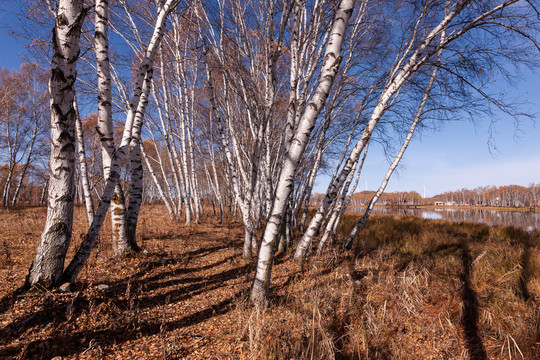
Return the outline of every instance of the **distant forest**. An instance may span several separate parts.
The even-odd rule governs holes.
[[[478,187],[472,190],[463,188],[455,191],[448,191],[432,197],[424,198],[416,191],[404,192],[391,192],[382,194],[378,203],[381,205],[430,205],[437,204],[448,205],[471,206],[515,207],[537,207],[540,199],[540,184],[531,183],[529,186],[510,185],[500,186],[490,186]],[[369,202],[376,192],[367,190],[353,194],[350,203],[351,206],[367,206]],[[314,194],[312,201],[312,205],[319,205],[325,194]]]

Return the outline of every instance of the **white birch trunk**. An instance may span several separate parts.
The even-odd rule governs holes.
[[[130,250],[134,250],[139,251],[140,249],[137,244],[136,237],[136,230],[140,207],[142,203],[143,187],[143,168],[140,149],[140,142],[141,134],[144,118],[145,109],[148,103],[148,90],[142,93],[137,112],[130,145],[130,163],[131,177],[130,198],[129,205],[126,216],[126,238],[130,246]],[[151,80],[147,79],[147,86],[151,86]]]
[[[377,124],[386,111],[393,96],[402,88],[405,83],[429,58],[431,54],[424,54],[424,51],[431,42],[437,37],[450,21],[462,11],[464,7],[468,5],[470,1],[465,1],[457,4],[426,36],[411,53],[406,63],[401,68],[401,62],[405,59],[415,42],[415,38],[411,39],[409,46],[401,58],[394,66],[391,72],[392,76],[389,80],[378,101],[365,128],[361,137],[350,154],[344,166],[336,180],[331,182],[326,193],[321,205],[312,219],[297,248],[295,259],[302,259],[308,246],[319,229],[325,214],[329,208],[334,202],[351,170],[353,165],[357,162],[359,157],[370,138]],[[438,44],[441,49],[448,41],[446,40]]]
[[[182,130],[185,131],[186,147],[185,153],[183,154],[189,166],[188,173],[186,173],[186,181],[189,182],[189,188],[191,189],[192,201],[195,214],[195,222],[197,225],[200,221],[201,209],[197,181],[195,174],[194,151],[192,129],[193,107],[189,108],[189,102],[194,103],[195,99],[194,100],[195,92],[194,94],[195,87],[192,87],[192,91],[188,91],[188,87],[186,75],[186,71],[184,62],[187,56],[185,53],[182,60],[180,63],[182,92],[184,99],[184,115],[183,122],[185,122],[185,128]]]
[[[7,134],[9,159],[8,171],[8,175],[4,186],[2,200],[2,204],[5,208],[9,203],[9,196],[12,179],[16,161],[15,156],[15,151],[12,144],[11,140],[10,129],[10,124],[7,124],[6,130]]]
[[[161,72],[163,99],[157,97],[155,86],[152,87],[152,93],[157,106],[161,129],[160,131],[164,134],[166,148],[168,156],[169,165],[173,175],[173,179],[177,196],[177,203],[174,203],[174,200],[171,194],[173,193],[172,189],[167,180],[167,174],[164,167],[163,161],[152,130],[150,129],[151,134],[154,141],[154,146],[156,150],[157,157],[164,183],[167,187],[168,202],[174,209],[174,218],[177,219],[180,215],[182,205],[181,198],[183,191],[180,185],[179,178],[179,172],[174,159],[175,156],[173,152],[174,140],[171,139],[171,126],[168,102],[168,90],[165,84],[165,77],[163,67],[164,65],[162,57],[162,53],[160,53],[160,70]],[[152,174],[153,179],[157,179],[150,162],[147,161],[148,167]],[[160,104],[164,105],[164,111],[162,111]]]
[[[84,197],[84,201],[87,214],[88,224],[89,226],[92,222],[94,217],[94,208],[92,199],[90,186],[88,178],[88,174],[86,156],[84,140],[84,136],[82,126],[82,122],[79,114],[77,101],[75,96],[74,102],[74,106],[76,117],[76,128],[77,144],[79,159],[80,174],[81,178],[82,190]]]
[[[31,266],[27,277],[25,286],[30,287],[38,284],[42,287],[48,288],[59,286],[64,265],[65,258],[71,237],[73,220],[74,185],[74,174],[76,166],[75,151],[75,111],[73,107],[74,93],[74,85],[77,77],[76,68],[76,63],[79,56],[79,44],[81,28],[88,9],[83,8],[83,1],[77,0],[60,0],[53,33],[53,55],[51,63],[51,77],[49,83],[51,118],[51,149],[47,220],[41,237],[36,256]]]
[[[326,225],[325,230],[318,245],[317,252],[320,253],[325,244],[328,239],[340,212],[343,205],[344,199],[348,191],[348,188],[353,179],[357,164],[356,163],[350,174],[343,190],[342,195],[338,201],[335,207],[331,212],[331,215]],[[302,258],[305,257],[304,253]]]
[[[210,103],[212,107],[213,113],[217,120],[218,131],[220,136],[221,146],[225,153],[225,158],[227,162],[231,179],[235,201],[241,209],[245,232],[245,237],[243,251],[243,257],[247,259],[251,258],[252,254],[252,250],[253,234],[254,230],[250,216],[250,212],[245,207],[244,199],[241,192],[237,172],[234,163],[233,157],[230,150],[228,141],[226,137],[223,121],[218,112],[215,97],[215,92],[211,73],[208,64],[206,64],[206,73],[209,90]],[[208,51],[207,46],[205,51]]]
[[[210,144],[208,146],[211,158],[212,171],[213,175],[213,187],[220,209],[220,224],[224,223],[223,222],[223,198],[221,195],[216,167],[214,150],[212,148]],[[211,182],[212,182],[210,178],[209,180]]]
[[[164,202],[167,208],[170,218],[174,220],[176,218],[176,214],[172,204],[169,198],[165,193],[161,184],[155,173],[148,157],[145,151],[143,144],[141,140],[140,144],[140,149],[143,159],[144,159],[151,176],[160,196]]]
[[[348,203],[346,201],[347,194],[349,191],[349,187],[352,180],[355,172],[355,168],[352,169],[349,179],[342,192],[342,195],[337,204],[327,225],[324,233],[317,247],[317,253],[320,254],[329,237],[331,233],[334,235],[338,225],[344,212],[347,207]],[[367,144],[361,161],[358,167],[358,170],[353,188],[351,194],[353,194],[357,186],[368,151],[368,144]]]
[[[171,125],[169,101],[169,90],[167,86],[165,72],[165,65],[163,59],[163,44],[160,56],[160,73],[162,89],[163,99],[162,103],[164,108],[164,114],[159,104],[157,105],[160,122],[165,138],[165,142],[168,155],[169,165],[173,174],[173,178],[177,196],[176,209],[175,214],[176,218],[180,218],[182,207],[182,194],[184,193],[184,189],[180,182],[181,172],[179,165],[178,167],[179,162],[177,158],[178,156],[174,147],[174,138],[171,137]],[[158,150],[157,152],[160,160],[160,164],[164,179],[166,179],[164,168]],[[173,27],[174,31],[178,31],[176,27],[177,22],[175,17],[173,15]],[[152,90],[156,103],[158,100],[154,86]],[[171,204],[173,203],[171,198]]]
[[[328,208],[332,207],[331,211],[333,211],[336,205],[334,199],[322,213],[320,207],[309,224],[308,230],[304,234],[296,249],[294,257],[296,261],[302,261],[304,258],[314,237],[318,234],[320,228],[325,219],[330,219],[330,213],[328,212]],[[358,122],[360,118],[360,114],[359,113],[355,120],[354,124],[347,141],[345,148],[333,174],[330,184],[334,183],[339,169],[345,158],[349,147],[353,138]],[[356,162],[352,162],[354,168],[356,166]],[[326,130],[323,128],[323,135]],[[314,224],[314,219],[318,220]],[[324,137],[320,140],[324,141]],[[321,148],[324,144],[320,144]],[[349,172],[347,174],[348,177]]]
[[[341,57],[340,53],[348,22],[353,10],[354,0],[342,0],[336,13],[329,41],[326,49],[319,83],[312,98],[301,117],[297,130],[292,138],[288,149],[288,153],[285,157],[280,176],[276,189],[274,204],[264,232],[259,252],[255,274],[250,297],[252,302],[259,306],[266,306],[268,299],[268,292],[270,284],[272,263],[274,252],[274,245],[287,204],[293,183],[296,170],[299,162],[304,153],[316,120],[324,106],[339,68]]]
[[[95,8],[95,36],[94,40],[97,64],[98,90],[98,124],[96,129],[100,137],[103,172],[106,180],[109,176],[112,158],[115,150],[113,134],[114,130],[112,118],[112,102],[111,75],[108,44],[108,25],[109,19],[108,0],[97,0]],[[126,236],[126,227],[125,216],[126,212],[125,199],[122,187],[118,183],[115,187],[114,193],[110,208],[111,218],[113,252],[117,255],[122,255],[129,251],[133,250]]]
[[[161,175],[163,180],[159,180],[153,166],[149,160],[148,156],[144,150],[143,144],[141,139],[141,144],[142,148],[141,153],[142,154],[148,169],[151,174],[154,183],[158,189],[159,192],[167,207],[171,205],[172,212],[169,213],[171,220],[177,220],[180,215],[179,210],[180,210],[175,202],[175,198],[179,198],[181,193],[179,183],[176,176],[177,170],[173,162],[170,150],[170,146],[166,145],[168,159],[173,175],[173,180],[176,186],[175,190],[178,195],[174,197],[172,187],[168,180],[168,175],[165,168],[160,150],[151,127],[149,127],[149,131],[152,138],[152,144],[156,151],[157,161]],[[154,89],[153,85],[152,89]]]
[[[416,127],[421,118],[426,103],[437,75],[438,70],[442,59],[442,49],[438,51],[437,59],[437,63],[434,67],[431,76],[424,92],[424,94],[406,137],[400,149],[386,173],[380,186],[377,191],[371,199],[362,218],[360,219],[352,230],[347,239],[345,244],[345,248],[350,249],[357,234],[369,217],[375,205],[387,186],[388,182],[406,150],[413,135]],[[441,37],[440,43],[444,43],[446,33],[444,28]]]
[[[362,167],[363,169],[363,164],[365,160],[368,151],[369,143],[366,146],[360,167],[360,169],[356,177],[355,183],[353,187],[353,189],[347,197],[344,203],[334,224],[332,231],[332,237],[334,241],[336,239],[335,238],[337,234],[337,228],[346,210],[352,199],[352,196],[355,192],[360,178],[361,172]],[[323,248],[321,247],[325,244],[319,244],[319,248]]]
[[[173,4],[177,4],[175,0],[167,0],[159,12],[158,16],[152,37],[145,52],[140,66],[138,70],[134,88],[134,92],[126,119],[124,131],[120,145],[114,154],[111,165],[110,173],[108,178],[93,221],[80,247],[62,276],[64,281],[74,283],[78,275],[89,256],[96,242],[98,234],[107,212],[107,208],[109,207],[115,186],[120,176],[120,161],[124,158],[127,148],[131,141],[132,130],[136,113],[139,108],[140,99],[143,92],[148,93],[150,87],[149,83],[153,67],[153,61],[164,31],[166,18]]]
[[[45,204],[46,194],[47,196],[48,190],[49,178],[47,178],[43,187],[40,200],[40,206],[44,206]]]

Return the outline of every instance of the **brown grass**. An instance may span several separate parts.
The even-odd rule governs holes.
[[[218,226],[211,217],[190,228],[168,220],[163,206],[143,207],[139,229],[139,242],[147,252],[127,259],[113,258],[108,230],[80,277],[80,283],[72,293],[23,294],[17,291],[33,258],[44,219],[44,210],[37,208],[0,211],[0,358],[48,358],[200,359],[536,359],[540,353],[540,313],[538,302],[540,272],[539,233],[477,224],[459,224],[414,218],[372,217],[360,234],[352,251],[341,251],[342,236],[320,256],[311,256],[303,266],[294,263],[289,255],[278,257],[274,268],[270,309],[262,310],[251,307],[247,299],[254,263],[241,259],[243,231],[238,221]],[[83,209],[77,209],[73,245],[78,243],[86,225]],[[346,234],[358,217],[346,216],[340,227],[340,234]]]

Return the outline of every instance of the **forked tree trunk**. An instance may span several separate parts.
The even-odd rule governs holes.
[[[319,83],[310,102],[306,106],[294,135],[287,147],[289,153],[285,156],[280,177],[277,184],[274,203],[262,239],[250,297],[252,302],[260,307],[267,304],[271,275],[271,271],[274,253],[274,245],[288,201],[294,181],[295,172],[306,148],[316,120],[324,106],[338,71],[341,59],[341,48],[349,20],[353,10],[354,0],[342,0],[336,12],[329,41],[326,49]]]
[[[98,125],[96,129],[100,137],[103,172],[106,180],[109,176],[112,158],[115,150],[113,134],[114,130],[112,118],[112,99],[111,76],[108,43],[108,25],[109,19],[108,0],[97,0],[95,8],[95,36],[94,40],[96,53],[98,83]],[[126,225],[125,216],[126,212],[125,197],[121,186],[118,182],[115,187],[114,193],[110,208],[111,223],[112,229],[112,242],[115,255],[122,255],[130,251],[137,250],[137,247],[133,248],[127,239],[126,234]]]
[[[101,227],[112,198],[114,187],[120,176],[120,162],[124,157],[131,140],[134,123],[140,100],[143,93],[147,96],[150,86],[149,81],[152,75],[153,63],[154,58],[165,29],[165,22],[168,14],[176,2],[173,0],[167,0],[159,12],[152,37],[145,52],[140,66],[137,73],[133,96],[130,102],[130,107],[126,119],[124,131],[121,143],[114,155],[112,160],[110,173],[93,221],[80,247],[61,277],[65,280],[74,283],[77,277],[90,255],[95,244]]]
[[[51,118],[51,147],[47,218],[35,259],[30,267],[25,286],[30,287],[38,284],[43,287],[50,288],[60,284],[66,253],[70,243],[73,219],[74,185],[74,175],[76,166],[75,147],[75,111],[73,106],[74,94],[74,86],[76,79],[76,63],[79,56],[79,44],[81,28],[88,9],[84,8],[82,0],[60,0],[53,33],[53,55],[51,63],[51,77],[49,83]]]
[[[139,251],[140,249],[137,244],[136,237],[136,230],[140,208],[142,203],[143,187],[143,170],[140,147],[140,142],[145,110],[148,103],[148,91],[142,93],[137,112],[135,124],[133,130],[130,146],[130,156],[131,178],[130,196],[129,207],[126,216],[126,237],[131,250]],[[151,86],[151,81],[148,80],[148,86]]]

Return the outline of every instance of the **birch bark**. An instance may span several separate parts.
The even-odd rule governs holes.
[[[113,194],[114,188],[120,176],[120,160],[124,158],[128,147],[131,141],[133,127],[136,113],[139,109],[139,103],[143,93],[147,95],[150,88],[149,79],[151,77],[155,55],[164,32],[167,16],[172,9],[177,4],[177,0],[167,0],[163,5],[158,14],[154,31],[145,52],[139,68],[137,74],[134,90],[126,120],[124,131],[120,145],[115,152],[112,160],[110,173],[93,221],[80,247],[72,260],[62,275],[63,281],[74,283],[80,271],[87,260],[96,242],[99,231],[103,222]]]
[[[130,191],[130,198],[128,210],[126,216],[126,233],[127,241],[131,249],[138,251],[141,249],[137,246],[136,235],[136,229],[140,207],[142,203],[143,187],[143,169],[140,148],[140,141],[145,111],[148,103],[148,90],[142,92],[135,118],[131,140],[129,147],[130,151],[131,184]],[[146,80],[147,87],[151,87],[151,76],[148,72]]]
[[[44,288],[59,287],[66,254],[71,238],[73,219],[75,156],[75,111],[73,107],[74,94],[74,85],[77,77],[76,68],[76,63],[79,56],[79,44],[81,28],[88,9],[84,8],[82,0],[60,0],[53,33],[53,55],[51,63],[51,77],[49,83],[51,118],[51,148],[47,219],[37,252],[26,279],[25,287],[29,287],[39,285]]]
[[[336,12],[330,37],[326,49],[319,82],[314,94],[304,111],[290,144],[281,171],[280,178],[277,185],[273,207],[265,229],[261,243],[250,297],[252,302],[259,306],[267,305],[274,251],[274,246],[284,212],[286,208],[297,167],[305,150],[316,120],[324,105],[331,89],[334,79],[338,71],[341,58],[341,48],[349,20],[353,10],[354,0],[342,0]]]
[[[86,154],[83,131],[82,127],[82,123],[78,109],[77,101],[75,96],[74,100],[74,104],[76,126],[77,146],[79,161],[80,173],[85,206],[87,214],[88,224],[89,226],[92,222],[94,217],[94,209],[88,177]]]
[[[95,36],[94,40],[97,66],[98,88],[98,124],[96,129],[100,137],[103,172],[106,180],[109,176],[112,159],[115,149],[113,134],[114,130],[112,118],[112,95],[111,74],[108,43],[109,45],[108,31],[109,15],[108,0],[96,0],[95,13]],[[110,208],[112,232],[112,242],[115,255],[123,255],[130,251],[135,251],[139,248],[133,245],[126,237],[126,222],[125,217],[126,213],[125,198],[123,190],[120,183],[116,183],[114,193]]]
[[[312,219],[298,246],[295,257],[299,260],[304,256],[310,243],[319,229],[325,214],[337,197],[354,164],[358,161],[359,157],[370,138],[377,124],[388,108],[391,100],[399,91],[410,77],[417,72],[422,65],[434,54],[448,43],[448,39],[438,44],[429,52],[425,53],[426,48],[457,15],[471,2],[469,0],[455,3],[451,11],[446,14],[440,22],[429,31],[422,41],[418,42],[415,36],[410,39],[408,47],[398,57],[399,61],[396,62],[391,70],[387,83],[368,121],[360,138],[351,152],[344,166],[336,180],[331,182],[326,193],[321,205]],[[458,30],[453,39],[456,35],[463,32]],[[406,60],[405,65],[401,65]]]
[[[369,217],[374,207],[381,195],[384,191],[392,174],[399,163],[411,140],[417,125],[421,118],[430,93],[436,78],[438,70],[440,66],[442,58],[442,49],[440,49],[437,56],[437,61],[432,71],[431,75],[412,123],[404,141],[400,149],[386,173],[377,191],[371,199],[364,214],[351,231],[345,243],[345,248],[350,249],[357,234]],[[440,43],[444,43],[446,35],[446,29],[442,30]]]

